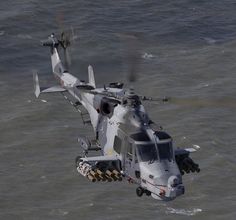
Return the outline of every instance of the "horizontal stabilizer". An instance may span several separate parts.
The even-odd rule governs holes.
[[[120,159],[116,156],[96,156],[94,157],[89,157],[79,158],[83,161],[92,162],[107,161],[116,161]]]
[[[43,46],[54,47],[58,47],[59,43],[59,42],[55,36],[54,35],[53,33],[48,39],[44,40],[41,41],[41,42]]]
[[[33,74],[34,88],[34,92],[36,97],[38,98],[41,92],[42,93],[46,93],[59,92],[63,92],[67,90],[58,85],[57,86],[49,87],[40,87],[39,82],[38,74],[36,73]]]
[[[65,89],[58,85],[58,86],[49,87],[43,88],[41,88],[41,93],[46,93],[59,92],[63,92],[67,90]]]

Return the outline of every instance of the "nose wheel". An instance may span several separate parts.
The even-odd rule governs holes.
[[[136,189],[136,193],[138,197],[141,197],[142,196],[144,192],[143,188],[139,187]]]
[[[141,197],[144,193],[148,196],[152,195],[151,194],[151,192],[147,190],[142,188],[143,187],[139,187],[136,189],[136,193],[138,197]]]
[[[145,190],[145,192],[147,196],[151,196],[151,192],[147,190]]]

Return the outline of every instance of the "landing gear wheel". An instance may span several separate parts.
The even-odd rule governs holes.
[[[143,195],[144,191],[141,187],[139,187],[136,189],[136,193],[138,197],[141,197]]]
[[[145,192],[147,196],[151,196],[151,192],[147,190],[145,190]]]

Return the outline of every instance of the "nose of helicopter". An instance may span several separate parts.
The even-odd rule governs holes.
[[[180,179],[176,176],[170,176],[168,179],[168,181],[167,186],[160,187],[156,188],[155,193],[153,193],[151,194],[153,198],[161,200],[170,201],[183,194],[184,194],[184,188],[183,184],[182,184]]]

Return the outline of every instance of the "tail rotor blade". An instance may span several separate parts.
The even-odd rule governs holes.
[[[65,48],[64,51],[65,67],[68,71],[71,65],[71,58],[70,53],[68,48]]]

